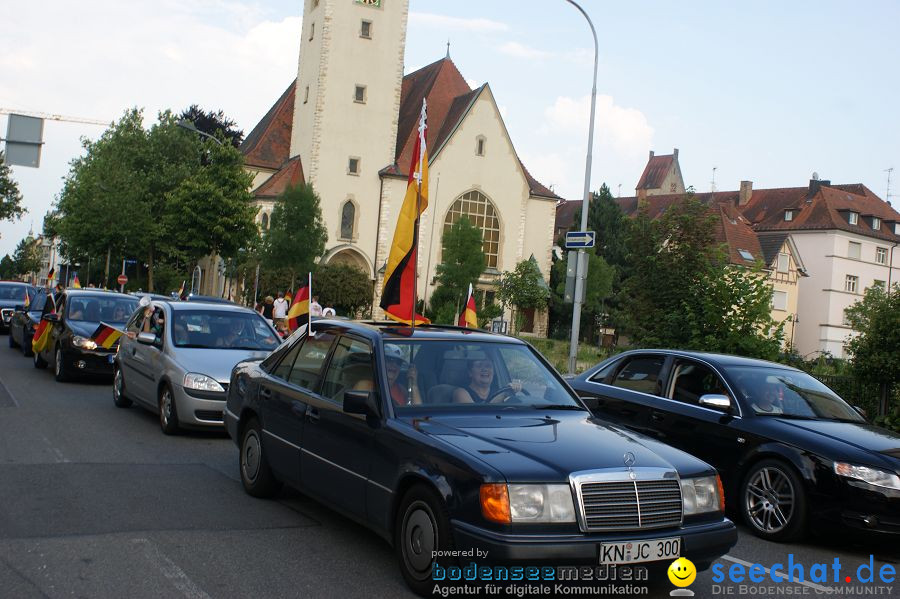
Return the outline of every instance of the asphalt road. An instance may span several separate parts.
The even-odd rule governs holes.
[[[389,597],[411,596],[399,574],[392,549],[377,536],[297,493],[285,490],[276,500],[266,501],[247,497],[239,484],[236,446],[223,434],[193,433],[167,438],[160,431],[156,417],[138,408],[118,409],[113,406],[109,381],[57,384],[49,371],[38,371],[18,351],[0,350],[0,598],[174,598]],[[720,561],[726,571],[735,564],[787,562],[788,554],[808,572],[814,563],[828,564],[830,578],[835,557],[840,558],[842,578],[849,573],[855,583],[730,583],[714,584],[711,571],[700,573],[690,588],[698,598],[726,595],[781,596],[789,585],[792,594],[823,595],[826,588],[842,587],[841,596],[900,596],[900,582],[858,584],[855,569],[874,555],[876,572],[886,562],[900,570],[897,542],[859,543],[825,530],[822,537],[802,544],[780,545],[763,542],[742,529],[738,544]],[[650,596],[667,597],[673,587],[665,580],[650,586]],[[505,589],[500,596],[535,596],[538,588],[533,585],[514,594]],[[596,596],[598,583],[583,583],[585,593],[566,596]]]

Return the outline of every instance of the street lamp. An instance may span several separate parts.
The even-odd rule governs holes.
[[[211,139],[220,145],[224,145],[222,141],[216,137],[200,130],[196,128],[196,127],[192,121],[182,119],[176,122],[176,125],[187,130],[208,138]]]
[[[581,231],[587,231],[588,213],[590,197],[590,185],[595,112],[599,47],[595,28],[591,20],[583,8],[573,0],[566,0],[582,14],[589,24],[593,38],[595,51],[594,55],[593,78],[590,117],[584,183],[584,189],[581,219]],[[583,248],[579,248],[576,264],[574,301],[568,365],[569,374],[575,374],[577,349],[580,330],[580,321],[587,266],[587,255]]]

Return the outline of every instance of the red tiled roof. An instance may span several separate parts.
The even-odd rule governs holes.
[[[255,197],[261,199],[269,199],[274,198],[280,195],[290,186],[295,186],[305,182],[300,156],[298,155],[288,161],[256,190],[253,192]]]
[[[555,226],[556,237],[568,231],[575,223],[575,217],[578,210],[582,207],[583,201],[579,200],[564,200],[557,203],[556,209]]]
[[[672,167],[674,160],[674,155],[659,155],[650,157],[650,158],[635,189],[657,189],[661,187],[666,176]]]
[[[296,81],[293,81],[266,114],[245,139],[240,147],[246,165],[272,169],[279,169],[290,156],[290,146],[292,131]]]

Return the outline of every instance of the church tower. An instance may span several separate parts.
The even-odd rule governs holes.
[[[327,251],[349,248],[364,257],[372,274],[376,242],[380,200],[380,171],[394,162],[403,72],[403,64],[409,0],[303,0],[303,22],[290,149],[290,156],[300,156],[306,182],[311,183],[321,198],[322,213],[328,233]]]

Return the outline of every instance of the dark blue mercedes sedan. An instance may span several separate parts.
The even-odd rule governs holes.
[[[729,505],[736,508],[754,533],[769,540],[786,541],[801,536],[811,525],[824,524],[823,530],[833,531],[837,525],[847,530],[900,535],[900,435],[868,423],[864,415],[819,381],[804,372],[780,364],[734,356],[670,350],[637,350],[617,355],[569,381],[596,415],[684,450],[714,465],[723,477]]]
[[[737,542],[736,528],[724,515],[723,492],[714,468],[698,459],[651,438],[596,419],[546,361],[526,343],[508,337],[452,327],[401,327],[394,324],[320,320],[314,322],[312,335],[302,328],[264,360],[239,363],[232,372],[225,416],[227,430],[239,447],[240,474],[245,491],[257,497],[273,496],[284,482],[375,530],[395,547],[403,578],[415,592],[430,593],[434,585],[433,565],[453,556],[480,556],[494,564],[667,564],[683,555],[703,569]]]

